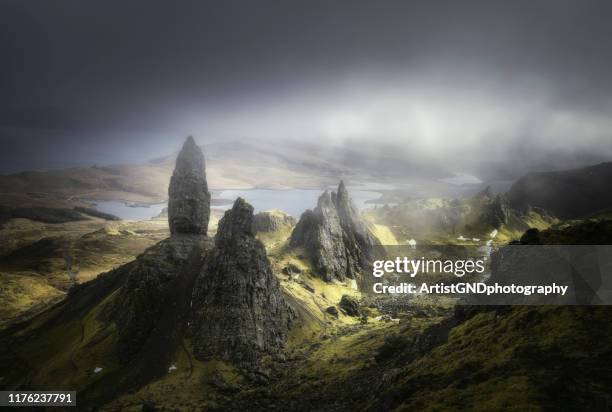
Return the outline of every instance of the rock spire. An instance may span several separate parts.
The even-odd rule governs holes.
[[[319,197],[317,207],[313,210],[308,210],[303,213],[291,236],[290,244],[294,247],[303,247],[313,263],[315,271],[326,281],[330,281],[334,279],[343,280],[347,278],[356,279],[372,259],[374,254],[373,245],[377,242],[370,234],[358,211],[352,202],[343,181],[341,181],[336,192],[326,191]]]
[[[278,281],[272,272],[263,244],[255,238],[253,227],[253,207],[239,197],[231,208],[220,221],[215,240],[215,246],[206,259],[194,288],[192,326],[194,354],[198,359],[220,359],[245,363],[251,363],[257,360],[261,354],[273,353],[283,346],[287,336],[291,316],[291,312],[284,299]]]
[[[177,158],[175,167],[169,187],[168,218],[171,234],[198,234],[207,235],[210,212],[210,196],[206,179],[204,154],[190,135],[186,140]]]

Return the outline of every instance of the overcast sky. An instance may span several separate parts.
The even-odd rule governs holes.
[[[186,134],[194,134],[199,142],[238,138],[305,139],[340,145],[363,140],[380,141],[442,161],[452,156],[470,161],[484,157],[500,161],[524,153],[575,153],[604,159],[612,156],[612,7],[611,1],[342,1],[130,1],[0,0],[0,105],[1,173],[32,167],[53,167],[92,163],[114,163],[156,157],[175,149]]]

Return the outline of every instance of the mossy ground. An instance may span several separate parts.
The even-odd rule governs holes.
[[[46,224],[25,219],[11,219],[0,230],[0,237],[3,241],[0,251],[0,301],[4,303],[0,309],[0,328],[38,313],[63,298],[73,283],[68,274],[66,257],[72,261],[72,271],[78,272],[76,282],[81,283],[91,280],[99,274],[120,266],[132,260],[139,254],[168,235],[167,221],[163,220],[110,222],[93,218],[86,221],[51,224]]]
[[[574,407],[582,402],[587,405],[606,395],[605,382],[610,383],[604,376],[612,370],[612,327],[609,322],[610,310],[606,308],[554,307],[513,307],[500,312],[490,311],[481,313],[452,329],[446,342],[403,368],[400,378],[384,391],[391,397],[390,406],[399,410],[441,410],[456,409],[479,410],[550,410],[563,408],[563,398],[573,391],[578,392],[573,396],[586,398],[571,400]],[[598,376],[579,367],[601,362]],[[586,397],[583,391],[588,387]],[[582,387],[574,386],[579,382]]]
[[[302,355],[294,362],[291,371],[281,375],[271,388],[253,390],[237,398],[240,405],[253,405],[254,410],[274,409],[283,404],[292,410],[399,410],[403,411],[490,410],[524,411],[555,410],[598,410],[608,404],[612,391],[612,312],[606,307],[507,307],[497,310],[488,308],[448,329],[448,336],[439,343],[415,353],[412,348],[418,340],[428,336],[431,328],[440,328],[451,319],[446,315],[454,304],[451,300],[420,296],[412,301],[411,314],[400,314],[400,323],[343,324],[334,320],[328,329],[329,334],[314,342],[303,339],[302,344],[294,343]],[[585,234],[591,236],[605,224],[588,223],[564,229],[563,235],[551,229],[542,235],[551,242],[565,241],[576,244]],[[385,358],[378,359],[375,355],[389,346],[389,336],[398,336],[399,347],[395,346]],[[550,226],[550,222],[535,215],[529,224],[544,229]],[[282,256],[297,265],[305,262],[294,255]]]
[[[201,408],[205,410],[235,410],[239,408],[246,410],[284,410],[297,399],[308,397],[307,392],[323,385],[335,386],[349,379],[354,374],[375,363],[374,358],[378,348],[384,344],[387,335],[399,332],[401,323],[375,319],[381,314],[377,309],[361,307],[369,315],[367,323],[363,323],[359,318],[348,316],[340,309],[337,319],[325,310],[330,306],[338,306],[341,297],[346,294],[360,298],[361,294],[350,280],[346,282],[324,282],[313,272],[309,261],[299,249],[290,249],[287,244],[290,231],[279,231],[260,238],[267,246],[270,261],[287,299],[297,313],[285,350],[281,356],[264,358],[253,378],[253,372],[221,362],[199,362],[191,356],[189,341],[177,353],[173,365],[177,368],[167,372],[166,376],[144,387],[136,393],[124,395],[105,407],[109,410],[138,410],[144,405],[153,405],[182,410],[191,410]],[[411,330],[415,333],[443,318],[434,316],[414,319]],[[298,276],[284,273],[282,269],[291,264],[300,271]],[[429,307],[436,303],[423,299],[418,305]]]
[[[288,230],[259,237],[267,247],[270,261],[288,301],[297,315],[284,353],[264,358],[256,371],[222,362],[200,362],[193,358],[188,340],[177,350],[166,375],[131,393],[126,393],[100,408],[104,410],[140,410],[151,407],[179,410],[399,410],[403,411],[488,410],[528,411],[573,409],[596,410],[607,402],[612,392],[612,314],[608,308],[558,307],[516,307],[481,311],[449,327],[445,338],[431,346],[419,344],[437,327],[443,327],[452,317],[453,300],[422,296],[411,300],[411,310],[393,314],[400,322],[376,320],[382,313],[377,308],[361,307],[369,316],[365,323],[340,311],[337,319],[325,310],[330,306],[337,306],[343,294],[361,297],[352,282],[324,282],[313,272],[304,252],[287,247]],[[53,314],[54,308],[34,318],[22,334],[40,331],[38,336],[25,344],[8,348],[0,359],[2,385],[24,385],[37,388],[76,389],[87,387],[120,368],[116,353],[117,332],[101,315],[112,294],[78,319],[71,319],[40,329]],[[108,250],[108,238],[132,241],[140,228],[126,234],[111,229],[92,235],[101,250]],[[554,241],[570,241],[592,231],[588,225],[561,232],[549,231],[544,234]],[[534,216],[533,225],[544,229],[549,223]],[[283,273],[290,264],[299,269],[299,273]],[[500,231],[500,235],[516,238],[514,233]],[[392,229],[383,226],[379,234]]]
[[[526,229],[531,228],[545,229],[559,222],[559,220],[544,213],[540,210],[530,210],[524,213],[513,211],[508,218],[507,222],[498,227],[494,227],[482,221],[482,214],[490,200],[476,197],[452,201],[445,199],[434,198],[430,199],[414,199],[397,205],[380,207],[370,209],[364,214],[366,219],[370,222],[370,228],[379,238],[384,245],[407,244],[409,240],[413,239],[419,244],[430,244],[451,245],[455,244],[470,245],[483,245],[490,239],[494,245],[504,244],[511,240],[519,238]],[[495,236],[490,235],[495,229]],[[451,215],[454,222],[450,223]]]
[[[5,351],[0,362],[8,373],[4,377],[4,383],[14,386],[26,386],[39,388],[43,390],[69,390],[86,387],[119,367],[116,352],[117,333],[114,325],[99,320],[100,311],[111,298],[112,294],[100,304],[92,308],[80,319],[68,319],[64,322],[48,325],[47,321],[53,316],[53,309],[33,319],[30,324],[7,340],[3,340],[3,344],[9,346],[8,357]],[[20,339],[21,336],[29,336],[34,332],[37,339]],[[10,342],[20,341],[18,345]],[[7,366],[12,363],[11,368]]]

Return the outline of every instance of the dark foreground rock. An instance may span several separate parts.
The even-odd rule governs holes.
[[[315,270],[324,280],[329,281],[334,279],[343,280],[347,278],[357,278],[372,259],[374,254],[373,247],[376,241],[370,234],[358,211],[351,201],[343,182],[341,181],[337,192],[331,192],[325,191],[320,197],[316,208],[303,213],[291,236],[290,244],[294,247],[303,247],[313,263]]]
[[[206,181],[204,155],[191,136],[186,141],[176,160],[176,164],[169,187],[168,220],[172,234],[197,234],[206,235],[210,216],[210,195]]]
[[[215,240],[215,246],[206,259],[194,289],[193,298],[193,315],[192,326],[194,354],[198,359],[221,359],[243,363],[254,363],[263,353],[273,353],[281,349],[286,340],[291,318],[291,312],[284,299],[277,279],[272,272],[263,244],[255,238],[253,230],[253,208],[240,197],[221,219]]]
[[[162,241],[148,249],[131,265],[126,267],[125,282],[114,301],[111,316],[115,322],[119,333],[118,352],[120,360],[124,363],[129,362],[143,347],[152,334],[171,334],[175,327],[186,323],[188,313],[174,313],[180,300],[188,300],[189,293],[199,272],[202,257],[210,246],[207,237],[195,235],[177,235]],[[174,319],[170,328],[166,328],[159,323],[165,313],[171,314]],[[180,285],[187,296],[177,296],[177,289]]]

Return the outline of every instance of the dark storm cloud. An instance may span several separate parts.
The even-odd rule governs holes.
[[[234,137],[292,137],[367,138],[376,133],[395,142],[410,137],[414,145],[427,150],[444,146],[451,140],[480,143],[493,134],[501,141],[500,152],[509,144],[536,134],[543,140],[557,138],[571,146],[581,138],[594,147],[605,142],[612,97],[612,8],[607,1],[305,1],[16,1],[0,0],[0,88],[0,139],[20,142],[13,130],[32,130],[29,140],[64,145],[97,141],[104,135],[112,145],[128,136],[141,141],[154,141],[193,132],[203,139]],[[454,132],[466,113],[465,136],[453,135],[438,123],[450,122]],[[102,157],[105,145],[96,144]]]

